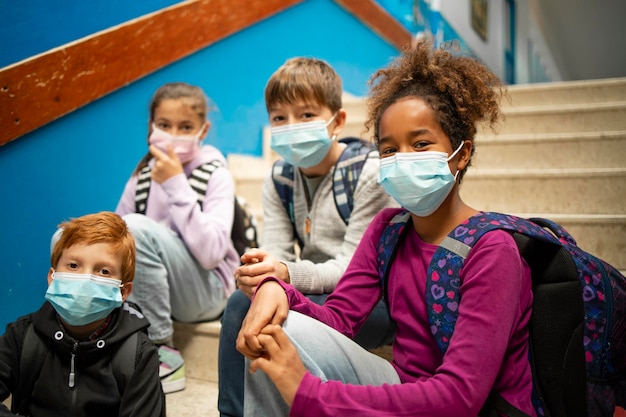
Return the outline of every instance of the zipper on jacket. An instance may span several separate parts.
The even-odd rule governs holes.
[[[70,368],[68,384],[69,388],[74,388],[75,384],[75,360],[76,352],[78,347],[78,343],[79,342],[75,341],[73,347],[73,349],[71,353],[70,364]]]

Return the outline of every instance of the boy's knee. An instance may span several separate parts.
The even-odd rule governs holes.
[[[222,322],[226,322],[233,323],[237,321],[240,325],[247,313],[250,307],[250,300],[242,291],[238,290],[231,294],[227,301],[227,302],[222,319]]]

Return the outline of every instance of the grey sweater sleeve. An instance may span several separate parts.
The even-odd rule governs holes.
[[[294,198],[296,225],[299,235],[304,239],[304,249],[298,262],[285,259],[290,275],[290,280],[294,287],[305,294],[313,294],[330,293],[334,288],[346,269],[365,230],[374,216],[384,207],[398,207],[395,203],[377,183],[379,160],[377,152],[372,152],[364,165],[355,190],[353,210],[348,225],[343,222],[336,208],[332,188],[332,170],[319,186],[312,203],[310,211],[307,210],[306,198],[302,189],[297,182],[294,191]],[[308,213],[312,229],[308,235],[305,231],[305,222]],[[292,227],[289,221],[288,228]]]
[[[296,260],[295,247],[296,237],[291,222],[273,183],[270,170],[264,181],[262,194],[263,216],[263,227],[260,236],[260,247],[266,250],[278,259],[282,261],[289,261],[291,262]]]

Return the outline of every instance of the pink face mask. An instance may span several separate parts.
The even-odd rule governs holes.
[[[160,129],[153,125],[153,130],[150,136],[149,141],[150,145],[154,145],[164,152],[167,152],[168,146],[171,142],[174,151],[183,164],[190,161],[200,153],[200,136],[202,132],[202,128],[196,135],[183,135],[175,136],[167,132]]]

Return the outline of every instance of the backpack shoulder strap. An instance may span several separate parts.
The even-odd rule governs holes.
[[[202,207],[208,186],[209,179],[218,168],[223,166],[223,163],[217,160],[215,160],[201,165],[193,169],[188,179],[191,187],[196,191],[198,198],[198,204]]]
[[[196,167],[191,173],[188,180],[192,188],[197,194],[198,205],[202,206],[208,186],[208,181],[215,170],[223,165],[220,161],[215,160]],[[151,167],[146,165],[138,174],[138,178],[135,196],[135,209],[136,213],[145,214],[151,183]]]
[[[135,212],[141,214],[145,214],[146,210],[146,206],[149,194],[151,181],[151,166],[145,166],[138,174],[138,178],[135,193]]]
[[[407,225],[411,221],[410,212],[403,210],[397,214],[392,218],[384,229],[378,241],[378,274],[383,290],[383,294],[386,304],[388,305],[387,299],[388,295],[387,286],[390,266],[396,253],[399,242]]]
[[[24,337],[20,360],[20,381],[13,396],[14,407],[11,408],[16,412],[27,412],[27,406],[30,401],[30,395],[38,378],[47,354],[47,350],[43,340],[37,335],[32,321],[28,326]]]
[[[135,370],[137,353],[139,346],[139,341],[138,332],[134,332],[122,342],[122,343],[112,355],[112,370],[115,378],[118,384],[119,392],[123,393],[131,377]]]
[[[285,210],[290,220],[295,238],[297,239],[299,247],[303,248],[303,242],[297,232],[297,229],[295,223],[295,216],[293,199],[295,175],[294,170],[294,166],[281,159],[275,162],[272,168],[272,178],[275,188]]]
[[[347,225],[353,208],[353,198],[363,166],[370,153],[375,150],[372,144],[358,138],[343,138],[339,141],[348,145],[341,154],[334,168],[333,177],[333,190],[335,205],[345,224]]]
[[[272,179],[276,190],[287,213],[292,223],[295,224],[295,219],[293,203],[294,177],[294,166],[281,159],[275,162],[272,169]]]
[[[446,236],[435,252],[428,268],[426,286],[426,300],[428,316],[432,332],[436,342],[443,353],[447,350],[458,315],[458,307],[460,300],[460,270],[471,249],[483,235],[493,230],[502,229],[558,244],[558,240],[544,229],[527,220],[510,215],[490,212],[484,212],[470,218],[459,225]]]

